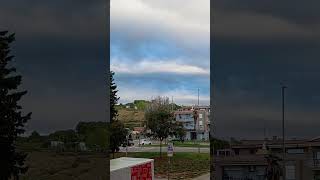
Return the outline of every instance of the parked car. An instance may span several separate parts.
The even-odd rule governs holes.
[[[145,139],[141,139],[139,145],[150,145],[153,143],[149,140]]]
[[[128,139],[128,141],[124,143],[123,143],[122,147],[126,147],[126,145],[130,146],[134,145],[133,139]]]

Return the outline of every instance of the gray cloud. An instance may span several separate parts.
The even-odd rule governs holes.
[[[7,30],[16,33],[16,40],[12,47],[12,52],[15,57],[13,64],[17,67],[18,73],[23,76],[23,81],[20,89],[25,89],[29,92],[20,102],[23,106],[25,112],[33,111],[32,119],[28,122],[27,131],[37,130],[42,133],[49,133],[55,130],[73,128],[80,121],[102,121],[106,120],[106,98],[104,98],[106,93],[105,87],[106,63],[105,51],[106,45],[105,39],[106,35],[106,1],[96,1],[92,2],[84,1],[75,1],[71,0],[67,1],[42,1],[38,0],[24,1],[13,0],[11,1],[2,2],[0,8],[0,22],[2,30]]]
[[[26,2],[14,0],[2,3],[0,14],[0,21],[3,27],[15,32],[21,36],[33,38],[40,38],[44,36],[62,38],[78,38],[84,39],[101,38],[105,37],[104,31],[107,29],[105,24],[107,17],[105,13],[106,7],[105,1],[100,0],[90,3],[83,1],[56,1],[54,2],[34,0]]]
[[[249,0],[242,1],[232,0],[225,1],[221,0],[218,0],[214,2],[215,8],[220,9],[225,11],[236,12],[248,12],[254,14],[260,14],[275,17],[279,17],[280,19],[284,19],[294,24],[308,25],[313,26],[311,25],[319,24],[319,20],[320,14],[317,7],[320,5],[318,0],[314,0],[304,1],[304,2],[297,0],[285,0],[280,2],[275,0],[265,0],[261,1]]]

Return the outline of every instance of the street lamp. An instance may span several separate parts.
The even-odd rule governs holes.
[[[282,96],[282,142],[283,158],[283,179],[285,180],[285,152],[286,154],[285,149],[285,112],[284,114],[285,108],[285,90],[287,87],[283,84],[281,82]]]

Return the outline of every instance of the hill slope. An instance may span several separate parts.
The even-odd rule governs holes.
[[[144,117],[144,111],[139,110],[123,109],[118,109],[118,119],[124,123],[126,127],[131,128],[135,127],[139,127],[143,126],[145,120]]]

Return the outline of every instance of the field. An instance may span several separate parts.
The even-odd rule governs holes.
[[[189,179],[197,177],[210,171],[210,165],[209,167],[210,158],[209,154],[187,153],[175,153],[171,161],[171,168],[170,179]],[[166,153],[163,154],[161,159],[158,152],[142,152],[140,153],[128,153],[128,157],[151,158],[155,160],[155,177],[162,178],[166,178],[168,170],[168,158]],[[125,153],[117,153],[115,157],[120,157],[125,156]]]
[[[89,180],[103,180],[108,179],[109,159],[105,154],[99,153],[58,153],[46,151],[34,151],[29,153],[26,163],[29,167],[28,172],[20,179],[25,180]],[[171,161],[171,168],[170,179],[190,179],[209,172],[209,163],[210,159],[209,154],[185,153],[175,153]],[[164,152],[161,159],[158,152],[140,152],[138,153],[128,153],[128,157],[147,158],[151,158],[155,160],[155,177],[162,178],[166,178],[168,170],[168,158]],[[119,157],[125,156],[125,153],[116,153],[116,158]]]
[[[28,172],[20,179],[25,180],[86,180],[90,179],[95,180],[104,180],[109,178],[108,173],[109,165],[109,161],[108,157],[104,154],[96,153],[92,154],[76,153],[59,153],[44,151],[42,152],[38,151],[28,152],[28,157],[26,163],[29,167]]]

